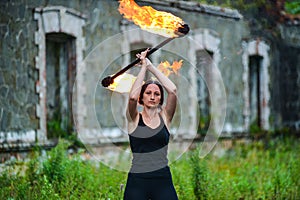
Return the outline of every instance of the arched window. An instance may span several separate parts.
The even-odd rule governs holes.
[[[190,73],[192,81],[193,87],[196,88],[197,100],[199,111],[199,121],[196,125],[197,120],[195,115],[193,115],[194,126],[197,131],[205,134],[207,130],[210,123],[211,115],[211,101],[210,92],[217,94],[216,91],[209,91],[208,88],[212,90],[218,89],[214,84],[214,74],[212,65],[218,66],[218,64],[220,61],[220,54],[219,49],[220,39],[217,33],[211,30],[205,29],[198,29],[194,30],[191,41],[195,41],[190,47],[190,57],[193,65],[196,66],[196,73]],[[195,113],[195,106],[191,106],[191,108]]]

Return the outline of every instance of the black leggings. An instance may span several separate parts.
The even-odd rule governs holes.
[[[171,178],[158,178],[154,179],[150,178],[143,178],[131,176],[129,173],[126,186],[124,194],[124,200],[150,200],[148,199],[155,200],[178,200],[178,198],[174,187]]]

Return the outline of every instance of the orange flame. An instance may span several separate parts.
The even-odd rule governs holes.
[[[125,73],[115,78],[113,83],[107,87],[107,89],[120,93],[129,93],[133,84],[137,77],[127,73]],[[158,68],[158,70],[162,72],[165,76],[169,76],[170,74],[175,73],[177,76],[179,70],[182,66],[183,59],[179,61],[174,61],[172,65],[167,61],[163,62],[160,63],[157,68]]]
[[[141,29],[157,34],[167,37],[178,37],[177,31],[185,22],[180,18],[175,16],[170,13],[165,12],[156,10],[149,6],[143,6],[141,7],[134,2],[134,0],[119,0],[120,5],[119,6],[119,12],[127,19],[134,22],[137,25],[141,27]]]
[[[163,62],[160,63],[157,68],[163,73],[164,73],[165,76],[169,76],[172,73],[176,73],[174,74],[178,75],[178,72],[182,65],[183,60],[179,60],[181,61],[174,61],[172,65],[167,61]]]

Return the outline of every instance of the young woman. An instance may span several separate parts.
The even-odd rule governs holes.
[[[132,165],[128,177],[124,195],[124,200],[177,200],[178,198],[175,189],[173,185],[171,173],[168,164],[167,153],[170,133],[169,132],[169,127],[175,112],[177,100],[176,93],[176,88],[175,84],[155,67],[146,56],[149,50],[148,49],[136,56],[141,59],[142,66],[136,80],[133,85],[129,96],[129,100],[127,110],[128,130],[131,150],[133,154]],[[143,84],[147,69],[159,80],[157,81],[148,81]],[[164,93],[163,88],[165,88],[167,95],[165,107],[163,104],[164,98]],[[140,113],[137,108],[138,103],[144,107]]]

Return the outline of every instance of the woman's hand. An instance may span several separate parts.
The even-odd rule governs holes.
[[[149,62],[147,58],[146,58],[148,51],[149,53],[149,48],[146,49],[146,50],[140,53],[136,54],[137,58],[139,58],[141,60],[142,64],[142,65],[146,65],[146,67]]]

